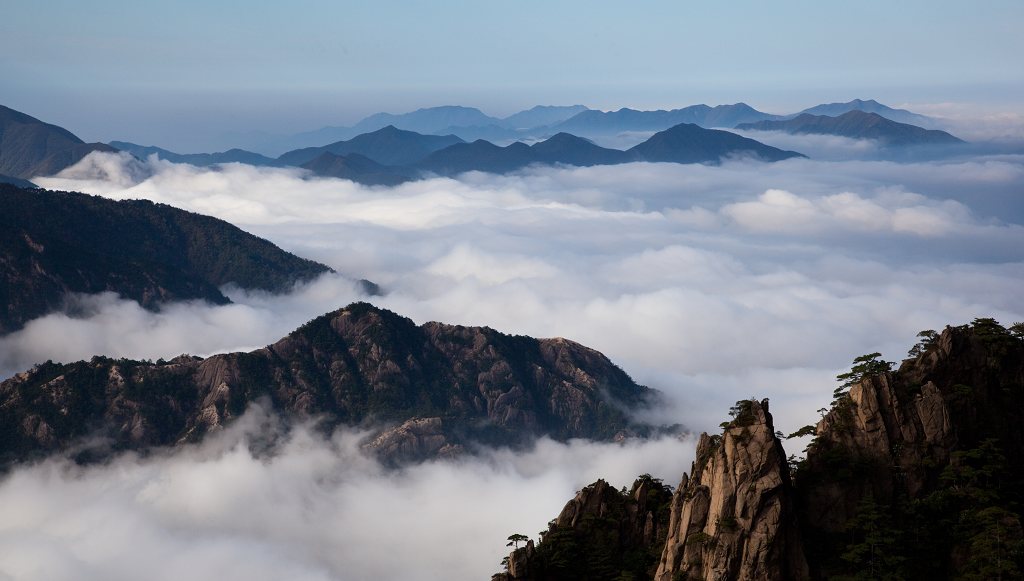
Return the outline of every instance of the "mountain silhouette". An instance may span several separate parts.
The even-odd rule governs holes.
[[[836,117],[820,115],[802,114],[792,119],[764,121],[738,125],[736,129],[762,131],[781,131],[794,134],[819,134],[836,135],[856,139],[870,139],[877,140],[886,145],[896,147],[918,145],[944,145],[963,144],[963,141],[944,131],[926,129],[913,125],[894,121],[875,113],[870,113],[859,110],[852,110]]]
[[[462,143],[462,139],[452,135],[439,136],[435,135],[426,135],[410,131],[399,129],[392,124],[374,131],[357,136],[349,140],[336,142],[325,146],[306,148],[287,152],[278,158],[278,163],[285,165],[302,165],[314,160],[325,152],[341,156],[352,154],[358,154],[382,165],[398,166],[414,164],[433,152],[458,143]]]
[[[654,162],[697,163],[718,163],[724,158],[731,156],[753,156],[760,160],[773,162],[795,157],[805,157],[800,153],[778,149],[727,131],[706,129],[693,124],[683,123],[656,134],[646,141],[628,150],[639,159]]]
[[[28,115],[0,105],[0,173],[15,178],[29,179],[33,177],[53,175],[76,163],[93,151],[113,152],[117,150],[112,147],[98,143],[87,144],[69,131],[56,125],[46,123]]]
[[[323,152],[316,158],[300,166],[312,171],[318,176],[340,178],[349,180],[366,185],[378,185],[393,186],[411,179],[402,173],[399,169],[381,165],[365,156],[355,153],[351,153],[347,155],[339,155],[329,152]]]

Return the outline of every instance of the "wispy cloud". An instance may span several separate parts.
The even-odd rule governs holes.
[[[692,460],[692,443],[672,438],[624,445],[542,441],[528,454],[489,449],[471,461],[429,462],[392,473],[359,452],[360,432],[340,431],[326,438],[305,424],[284,433],[275,418],[256,406],[228,429],[199,445],[141,458],[128,454],[101,466],[79,467],[58,458],[20,470],[0,482],[0,578],[55,581],[137,580],[142,570],[150,580],[261,580],[480,579],[499,569],[506,535],[516,532],[534,536],[578,489],[601,476],[617,486],[627,486],[644,471],[675,482]],[[254,453],[274,437],[277,441],[270,452]]]

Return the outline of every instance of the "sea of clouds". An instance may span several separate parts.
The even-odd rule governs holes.
[[[87,192],[117,199],[144,198],[221,218],[339,271],[278,296],[228,289],[233,305],[180,303],[154,313],[111,295],[79,297],[75,317],[55,312],[0,340],[0,371],[6,376],[47,359],[68,361],[98,354],[151,358],[255,348],[274,341],[304,322],[355,300],[368,300],[420,322],[436,320],[541,337],[564,336],[602,351],[640,382],[663,391],[671,403],[650,419],[712,431],[737,398],[770,397],[778,429],[789,432],[809,422],[830,399],[835,377],[859,354],[880,351],[887,360],[901,360],[918,332],[989,315],[1006,324],[1024,319],[1024,156],[996,155],[911,163],[796,159],[772,164],[735,160],[717,166],[637,163],[589,168],[532,168],[507,176],[472,173],[381,188],[313,177],[300,170],[229,165],[207,169],[111,154],[95,154],[57,177],[34,180],[44,187]],[[220,578],[221,562],[245,562],[245,578],[376,579],[483,579],[497,569],[508,533],[536,534],[576,490],[602,475],[619,487],[646,471],[675,484],[692,459],[692,441],[674,439],[619,445],[545,442],[526,454],[493,451],[454,463],[431,462],[392,474],[357,453],[358,434],[342,432],[326,439],[299,429],[271,456],[255,456],[244,444],[269,420],[257,409],[243,423],[202,446],[142,459],[128,455],[106,466],[79,468],[57,460],[17,470],[0,483],[0,507],[17,515],[0,523],[0,573],[19,579],[129,578],[132,559],[166,563],[169,579],[189,566],[191,576]],[[809,139],[790,147],[809,154],[871,146]],[[365,298],[346,276],[374,280],[386,295]],[[137,539],[137,553],[124,540]]]

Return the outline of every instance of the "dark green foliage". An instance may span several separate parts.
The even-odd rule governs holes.
[[[847,524],[852,540],[841,557],[855,574],[836,578],[863,580],[875,580],[898,581],[904,579],[903,567],[905,560],[901,553],[903,543],[899,532],[893,527],[889,516],[883,507],[878,506],[870,492],[863,497],[858,505],[856,514]]]
[[[833,391],[833,406],[841,403],[848,394],[849,389],[867,377],[891,371],[893,363],[880,360],[881,354],[877,352],[860,356],[854,359],[851,371],[836,376],[841,385]]]
[[[914,358],[927,351],[935,345],[939,335],[933,330],[923,330],[916,335],[921,340],[908,351],[908,357]]]
[[[588,512],[581,517],[575,527],[559,526],[553,521],[543,533],[531,568],[537,572],[536,580],[543,581],[579,580],[596,581],[647,580],[652,578],[665,541],[672,493],[670,488],[646,474],[638,478],[629,492],[624,494],[600,481],[587,489],[603,491],[600,500],[604,513],[600,516]],[[644,540],[642,525],[630,516],[639,504],[634,497],[641,485],[649,487],[643,503],[644,513],[652,515],[656,524],[657,538]]]
[[[796,431],[784,437],[787,439],[816,435],[816,427],[813,425],[807,425],[802,427]]]
[[[243,288],[279,292],[288,290],[294,282],[311,279],[329,269],[325,266],[296,257],[221,220],[146,201],[116,201],[83,194],[22,189],[0,183],[0,332],[14,330],[25,322],[60,307],[67,293],[97,293],[109,290],[152,309],[170,300],[202,299],[219,304],[230,302],[218,288],[231,283]]]
[[[817,578],[840,579],[870,578],[943,579],[1021,579],[1024,542],[1020,528],[1024,483],[1024,350],[1019,338],[990,318],[978,318],[969,325],[948,328],[940,335],[924,330],[909,360],[895,373],[873,353],[857,359],[851,372],[838,377],[844,384],[838,393],[824,434],[816,436],[796,474],[797,494],[805,504],[817,495],[832,502],[858,501],[854,512],[848,503],[830,514],[850,515],[845,534],[810,528],[803,533],[804,548]],[[874,373],[889,373],[887,384],[875,383],[880,411],[876,426],[886,428],[890,447],[883,455],[857,429],[846,388]],[[900,423],[936,405],[935,396],[941,397],[952,431],[940,441],[903,440]],[[810,502],[804,510],[831,510]],[[933,415],[930,430],[937,426]]]
[[[519,543],[525,543],[530,540],[528,536],[518,533],[516,533],[511,535],[507,538],[508,542],[506,546],[518,548]]]
[[[753,412],[753,405],[755,401],[751,399],[737,401],[729,410],[729,414],[732,420],[721,427],[743,427],[751,425],[757,420]]]
[[[1024,535],[1022,531],[1020,515],[999,506],[990,506],[965,515],[965,525],[968,530],[966,544],[966,550],[969,556],[959,578],[965,581],[987,581],[993,579],[1021,579],[1024,556]]]

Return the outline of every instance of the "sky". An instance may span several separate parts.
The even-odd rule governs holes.
[[[163,2],[99,0],[92,2],[6,0],[0,26],[0,103],[68,128],[87,141],[123,140],[164,146],[183,153],[229,147],[255,132],[287,135],[331,125],[350,124],[378,110],[399,113],[427,106],[461,103],[500,117],[539,104],[582,104],[595,108],[674,108],[702,102],[716,104],[743,101],[768,112],[789,113],[820,103],[872,97],[890,105],[927,107],[955,103],[1017,112],[1024,99],[1024,68],[1018,65],[1024,50],[1024,4],[1015,0],[988,0],[982,4],[947,0],[861,1],[855,7],[837,2],[736,0],[731,2],[652,0],[631,4],[586,0],[495,2],[473,1],[322,0],[229,2],[224,0]]]

